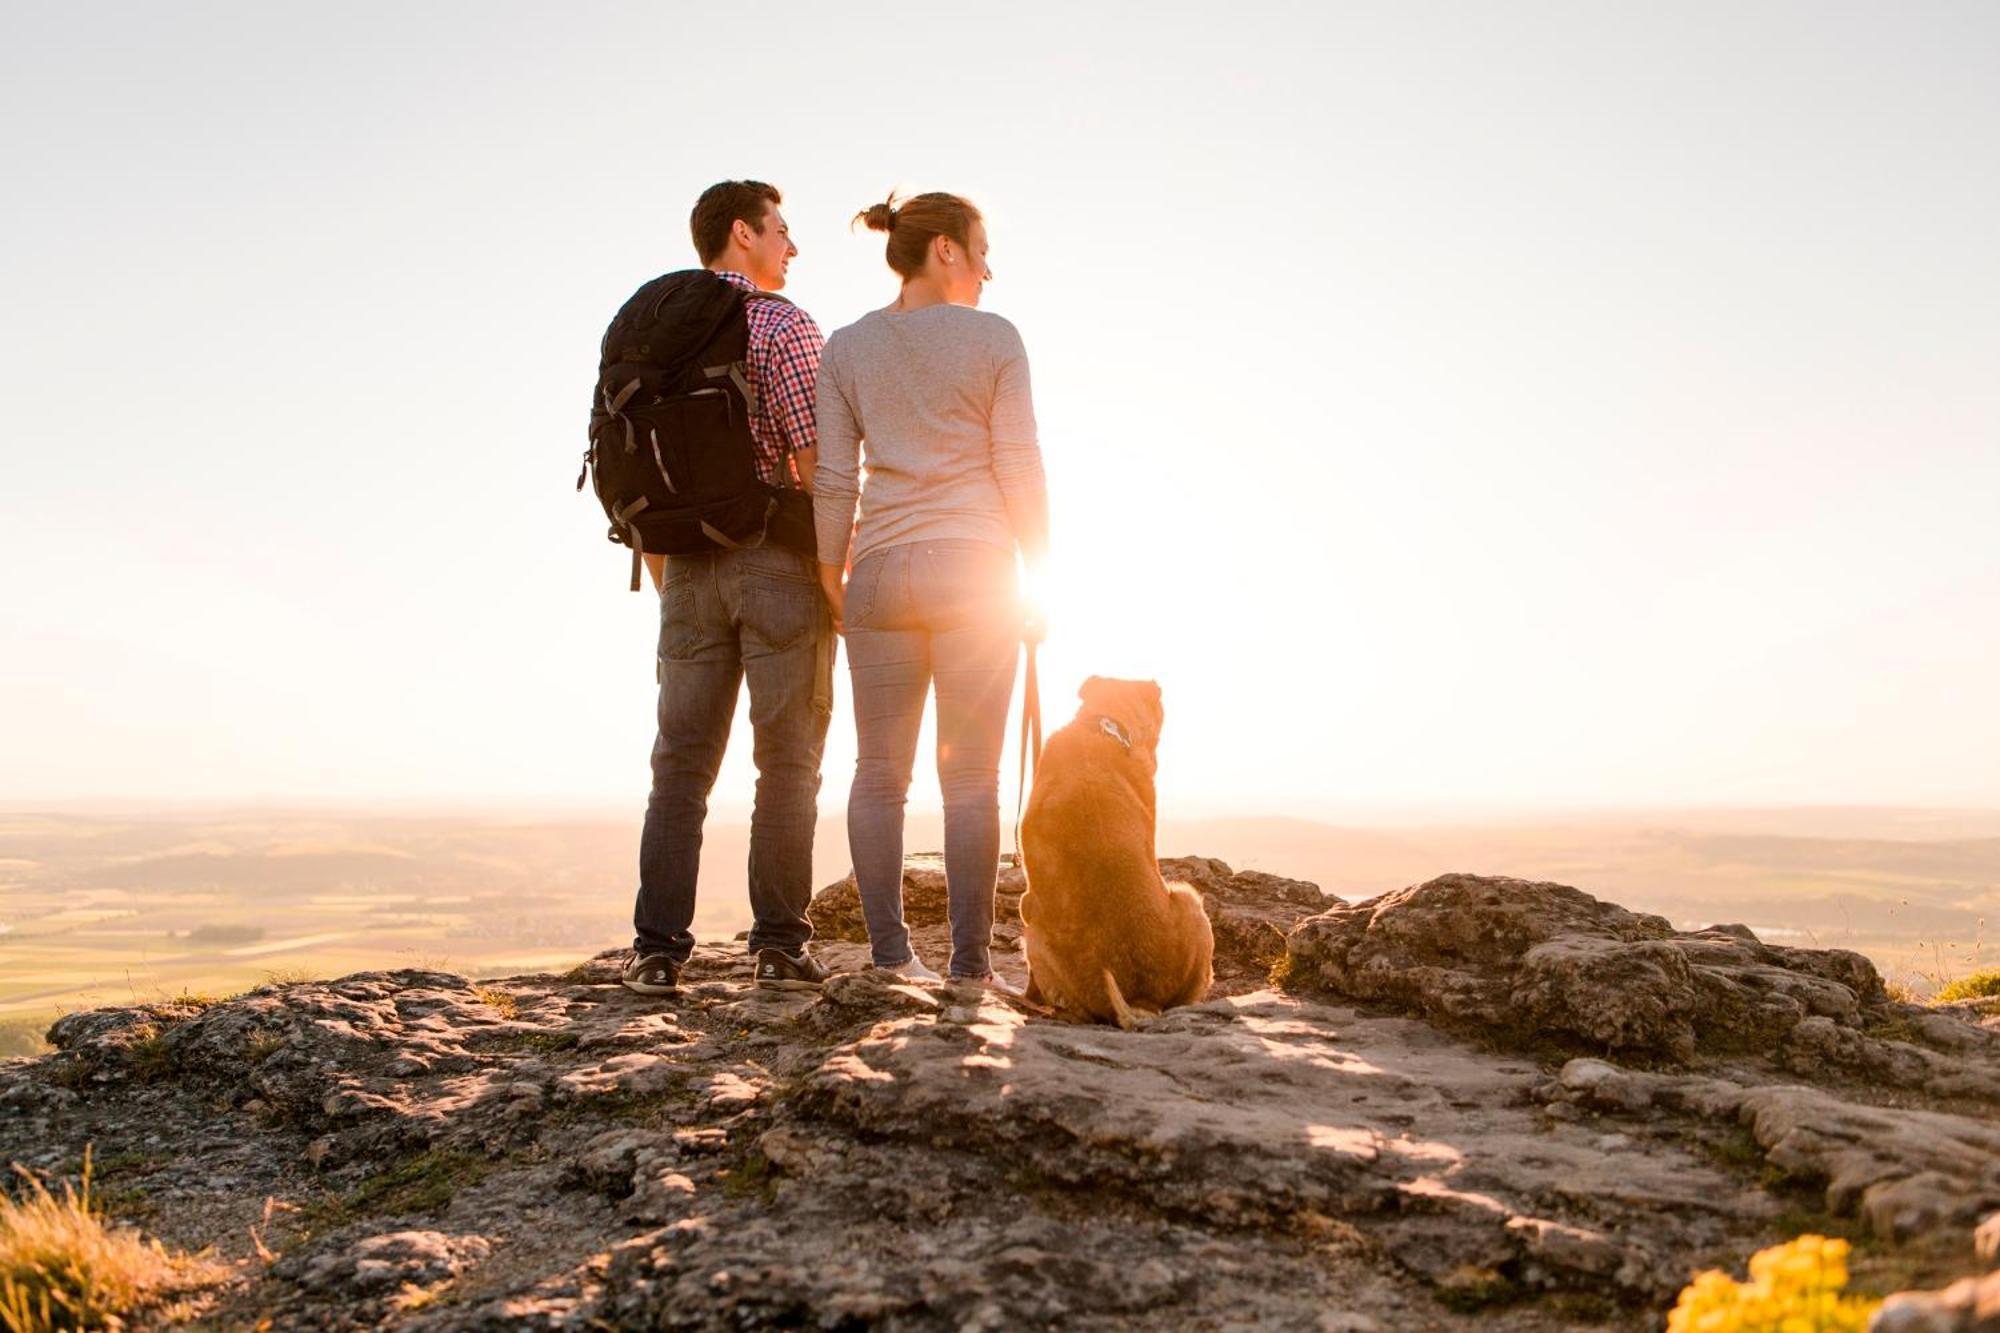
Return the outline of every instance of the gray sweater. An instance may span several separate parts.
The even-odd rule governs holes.
[[[905,312],[878,310],[833,333],[826,344],[817,389],[818,454],[814,502],[819,560],[838,565],[885,547],[928,540],[968,539],[1038,554],[1046,539],[1047,511],[1044,471],[1036,436],[1026,356],[1019,334],[1007,319],[969,307],[940,304]],[[866,487],[858,482],[865,440]]]

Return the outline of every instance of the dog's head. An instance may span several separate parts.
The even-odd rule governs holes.
[[[1083,702],[1078,715],[1101,715],[1113,718],[1128,732],[1135,747],[1149,752],[1156,748],[1163,724],[1162,692],[1156,681],[1130,680],[1091,676],[1079,688],[1079,698]]]

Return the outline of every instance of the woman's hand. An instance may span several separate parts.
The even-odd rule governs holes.
[[[844,635],[844,566],[821,563],[818,567],[820,587],[831,611],[835,633]]]
[[[1045,563],[1038,555],[1025,560],[1022,576],[1020,601],[1023,619],[1022,636],[1024,643],[1037,644],[1046,641],[1048,629],[1047,596],[1047,571]]]

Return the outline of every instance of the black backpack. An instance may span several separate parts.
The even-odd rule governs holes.
[[[589,478],[610,522],[608,540],[632,548],[631,589],[640,589],[640,554],[691,555],[763,544],[768,536],[801,550],[812,550],[810,500],[802,491],[765,484],[757,476],[750,423],[758,400],[747,376],[748,299],[784,300],[769,293],[748,294],[709,270],[670,273],[645,284],[623,305],[604,335],[583,470],[576,481],[579,492]]]

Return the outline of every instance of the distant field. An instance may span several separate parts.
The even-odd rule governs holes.
[[[25,1047],[56,1012],[178,995],[234,993],[276,977],[327,976],[368,969],[431,964],[478,975],[565,968],[591,953],[628,943],[638,818],[552,819],[260,813],[139,815],[0,814],[0,1053]],[[1280,817],[1166,821],[1159,832],[1162,855],[1199,854],[1312,881],[1353,900],[1454,870],[1559,880],[1685,926],[1739,920],[1774,943],[1854,948],[1920,989],[2000,959],[1986,932],[2000,910],[2000,814],[1895,810],[1676,811],[1527,822],[1361,829]],[[707,834],[698,934],[723,939],[746,927],[744,824],[718,819]],[[820,827],[814,883],[826,884],[847,871],[844,827],[831,817]],[[913,815],[907,845],[914,852],[938,845],[937,816]]]
[[[1749,924],[1770,943],[1857,950],[1871,957],[1885,974],[1927,992],[1948,977],[2000,962],[2000,812],[1844,809],[1678,811],[1446,826],[1356,830],[1291,819],[1198,821],[1162,828],[1162,850],[1213,848],[1224,859],[1306,879],[1355,900],[1453,870],[1561,881],[1636,910],[1658,913],[1683,928],[1722,922]]]

